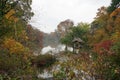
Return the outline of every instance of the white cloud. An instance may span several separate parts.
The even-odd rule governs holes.
[[[97,9],[101,7],[102,6],[107,6],[109,5],[111,0],[33,0],[33,4],[32,5],[33,11],[35,14],[31,21],[31,24],[36,27],[42,30],[42,31],[49,32],[54,31],[54,30],[57,26],[59,23],[60,22],[66,19],[71,19],[76,23],[83,21],[84,22],[91,22],[96,15]]]

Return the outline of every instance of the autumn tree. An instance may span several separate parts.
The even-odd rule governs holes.
[[[117,76],[120,74],[119,71],[120,70],[118,66],[114,66],[117,65],[119,65],[119,63],[116,63],[118,59],[118,50],[115,50],[118,49],[120,38],[119,34],[120,30],[119,25],[120,27],[119,13],[120,9],[119,8],[119,3],[120,1],[118,0],[112,0],[112,2],[110,6],[105,8],[101,8],[98,12],[97,15],[91,25],[91,30],[90,30],[92,34],[91,33],[91,38],[89,34],[88,37],[89,35],[89,45],[93,44],[92,45],[93,48],[91,52],[95,55],[92,55],[92,58],[93,56],[95,60],[92,61],[97,65],[99,66],[94,66],[93,68],[95,69],[96,75],[100,77],[102,79],[117,79],[119,80],[120,78],[120,77]],[[99,16],[98,14],[99,12]],[[116,45],[116,49],[115,48]]]
[[[26,41],[26,46],[30,48],[32,50],[30,51],[34,51],[32,52],[36,51],[40,52],[43,46],[43,32],[35,28],[30,25],[28,25],[26,31],[28,38],[27,43]]]
[[[120,31],[120,26],[119,28],[120,22],[120,17],[119,19],[120,14],[119,16],[120,10],[120,8],[115,9],[113,12],[112,12],[110,16],[110,20],[109,20],[111,24],[111,25],[107,27],[111,29],[112,30],[110,30],[112,34],[111,37],[111,39],[115,41],[116,42],[120,40],[120,35],[119,37]]]
[[[61,35],[62,36],[63,36],[69,32],[71,27],[73,27],[74,24],[73,21],[72,21],[68,19],[67,20],[60,22],[57,27],[58,31]]]
[[[27,22],[31,17],[32,15],[33,17],[33,12],[31,12],[31,7],[30,6],[32,2],[32,0],[21,0],[23,1],[19,0],[15,1],[17,0],[1,0],[0,3],[0,12],[1,10],[0,14],[1,20],[3,16],[4,18],[4,15],[8,13],[10,10],[14,9],[16,13],[15,15],[20,18],[26,21]]]
[[[33,11],[32,13],[31,8],[30,6],[32,2],[32,0],[21,0],[23,1],[19,0],[15,1],[17,0],[1,0],[0,5],[0,12],[1,10],[0,15],[0,28],[1,32],[0,33],[0,37],[4,38],[4,36],[11,37],[12,37],[18,41],[23,43],[25,41],[26,37],[25,29],[29,19],[33,16]]]
[[[67,20],[60,22],[57,27],[59,34],[60,32],[61,38],[65,36],[69,31],[70,33],[70,28],[73,27],[74,24],[73,21],[72,21],[68,19]],[[65,50],[67,51],[67,43],[66,46]]]
[[[26,30],[26,26],[29,20],[33,15],[33,12],[31,11],[31,7],[30,7],[32,0],[0,0],[0,57],[1,55],[0,62],[0,72],[1,76],[5,76],[6,80],[7,79],[5,75],[7,74],[7,76],[10,79],[13,79],[13,77],[17,78],[19,76],[21,79],[23,76],[23,74],[26,75],[30,74],[31,76],[31,72],[33,71],[33,69],[30,65],[30,59],[32,54],[30,53],[29,48],[28,49],[25,45],[26,40],[27,42]],[[25,79],[24,77],[23,79]]]

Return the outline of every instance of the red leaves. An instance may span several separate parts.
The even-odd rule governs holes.
[[[105,40],[107,41],[103,41],[94,45],[94,51],[100,54],[101,54],[105,51],[107,51],[107,53],[110,49],[113,43],[113,41],[109,40]]]

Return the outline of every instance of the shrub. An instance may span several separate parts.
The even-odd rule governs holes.
[[[43,68],[51,66],[56,60],[55,57],[49,54],[44,54],[46,55],[41,55],[34,57],[34,59],[32,61],[32,65],[34,65],[38,67],[39,68]]]

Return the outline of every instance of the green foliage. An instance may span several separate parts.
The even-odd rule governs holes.
[[[108,8],[108,12],[110,13],[114,11],[114,10],[120,6],[120,0],[112,0],[112,1],[109,7]]]
[[[116,75],[120,74],[120,42],[116,42],[111,49],[112,49],[113,53],[113,57],[112,55],[111,60],[112,64],[116,65],[115,66]],[[118,78],[119,78],[119,77],[118,76]]]
[[[7,27],[1,26],[0,29],[0,38],[2,38],[6,35],[7,37],[8,33],[10,33],[12,31],[12,27]]]
[[[71,33],[70,33],[65,36],[66,37],[61,38],[61,43],[64,44],[68,44],[70,47],[72,44],[73,37]]]
[[[85,42],[87,42],[87,36],[86,36],[89,30],[89,24],[87,23],[79,23],[77,26],[72,29],[73,37],[76,38],[74,37],[80,38]]]
[[[113,45],[112,49],[116,54],[120,54],[120,42],[119,41],[117,42]]]
[[[89,30],[89,24],[85,23],[79,23],[77,26],[73,27],[69,30],[72,30],[68,33],[62,38],[61,37],[61,42],[62,44],[66,44],[70,46],[73,46],[72,40],[75,38],[80,38],[85,42],[87,42],[87,33]]]

